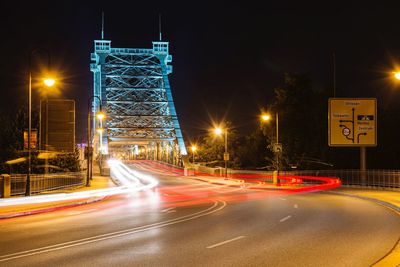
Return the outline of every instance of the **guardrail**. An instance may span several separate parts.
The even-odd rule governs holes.
[[[69,172],[65,173],[38,174],[31,174],[31,194],[37,194],[42,192],[55,190],[67,188],[71,188],[84,185],[86,178],[84,172]],[[26,184],[27,177],[26,174],[11,174],[10,177],[11,196],[23,195],[25,194]],[[0,176],[0,185],[3,185],[3,178],[4,177]],[[3,197],[1,189],[0,191],[0,197]]]
[[[342,186],[353,187],[358,187],[378,189],[393,190],[400,190],[400,170],[369,170],[363,171],[351,169],[346,170],[306,170],[284,171],[280,171],[279,174],[281,176],[289,175],[302,176],[315,176],[332,177],[341,178]],[[239,174],[242,172],[251,173],[263,174],[271,176],[273,172],[271,171],[249,171],[232,171],[232,173]]]

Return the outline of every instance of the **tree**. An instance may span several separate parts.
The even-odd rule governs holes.
[[[305,74],[286,74],[284,80],[284,85],[275,89],[275,97],[274,101],[269,108],[271,112],[279,114],[279,142],[283,144],[283,152],[281,156],[282,166],[286,168],[293,165],[299,166],[303,168],[314,167],[315,163],[324,163],[327,156],[328,147],[326,143],[327,125],[327,93],[323,91],[319,91],[312,88],[310,78]],[[269,140],[275,143],[275,125],[267,124],[264,130]],[[272,148],[272,143],[269,147]]]
[[[252,134],[238,138],[238,144],[236,154],[237,155],[236,159],[235,166],[239,168],[252,169],[256,169],[267,168],[272,165],[273,161],[273,155],[272,151],[268,149],[268,145],[270,142],[266,137],[264,133],[262,128],[257,128]]]
[[[200,145],[201,149],[201,153],[199,153],[199,160],[206,162],[211,166],[223,166],[223,155],[225,151],[224,135],[216,136],[214,132],[210,131],[201,141]],[[238,147],[237,142],[237,135],[236,130],[232,127],[230,122],[226,122],[224,128],[228,129],[228,136],[227,140],[228,144],[228,151],[230,155],[230,160],[227,164],[231,167],[234,167],[236,162],[238,162],[236,152],[236,148]]]
[[[23,131],[25,128],[25,124],[27,120],[26,112],[26,108],[21,108],[16,112],[14,117],[3,113],[0,117],[0,123],[2,126],[0,133],[0,171],[4,173],[9,171],[11,167],[4,163],[9,160],[14,159],[21,156],[21,153],[19,153],[23,148]],[[24,168],[24,164],[19,164],[18,166],[12,167],[17,171]]]

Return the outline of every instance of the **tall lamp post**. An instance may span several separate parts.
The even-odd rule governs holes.
[[[195,161],[195,153],[197,149],[198,148],[194,145],[191,146],[192,153],[192,157],[193,157],[192,162],[194,165]]]
[[[88,142],[87,149],[87,173],[86,186],[89,187],[90,185],[90,181],[92,178],[92,165],[93,153],[91,133],[91,116],[92,112],[91,110],[94,98],[98,99],[100,104],[99,107],[100,111],[97,115],[97,117],[101,122],[104,118],[105,116],[103,112],[102,114],[102,109],[101,100],[98,96],[91,96],[88,101],[88,116],[87,135],[87,144]]]
[[[224,138],[225,148],[224,153],[225,171],[225,178],[227,178],[227,163],[229,160],[228,146],[227,141],[227,132],[228,132],[227,128],[223,129],[222,129],[218,127],[214,129],[215,134],[218,135],[222,135],[224,132]]]
[[[276,142],[274,143],[273,150],[275,152],[276,156],[276,166],[277,177],[276,179],[278,183],[279,181],[279,167],[280,161],[279,157],[281,152],[282,154],[282,144],[279,143],[279,117],[278,112],[275,113],[276,131]],[[269,114],[263,114],[262,113],[261,118],[263,122],[269,122],[271,119],[271,115]]]
[[[26,196],[30,196],[31,192],[31,184],[30,186],[31,180],[31,144],[32,122],[32,63],[32,55],[37,52],[41,51],[45,53],[47,55],[48,67],[50,67],[50,56],[49,52],[45,49],[41,48],[35,48],[31,50],[30,50],[28,58],[28,69],[29,73],[28,86],[28,168],[26,184],[25,193]],[[47,78],[43,80],[45,86],[51,87],[55,84],[55,80],[50,78]]]

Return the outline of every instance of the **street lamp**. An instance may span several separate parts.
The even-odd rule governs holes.
[[[192,164],[193,163],[194,165],[195,161],[195,153],[197,149],[198,148],[194,145],[192,145],[191,148],[193,156]]]
[[[393,75],[395,79],[400,80],[400,71],[397,71],[393,72]]]
[[[277,180],[278,182],[279,172],[279,156],[282,151],[282,146],[279,142],[279,117],[278,112],[275,113],[276,131],[276,141],[273,147],[273,151],[275,152],[276,156],[276,166],[277,176]],[[271,115],[266,113],[265,113],[261,115],[261,120],[266,123],[270,121],[271,119]]]
[[[48,67],[50,67],[50,55],[48,51],[44,49],[40,48],[35,48],[31,50],[30,50],[28,58],[28,69],[29,73],[28,86],[28,170],[26,184],[26,189],[25,194],[26,196],[30,196],[31,192],[31,187],[30,183],[31,181],[30,177],[31,173],[31,144],[32,122],[32,67],[31,65],[32,61],[32,55],[37,52],[41,51],[46,53],[45,54],[47,55]],[[50,87],[54,85],[56,80],[48,78],[44,80],[44,85]]]
[[[217,135],[222,135],[224,132],[224,138],[225,148],[224,153],[225,171],[225,178],[227,178],[227,162],[229,161],[229,157],[227,141],[227,132],[228,132],[226,128],[224,129],[222,129],[218,127],[214,129],[214,133]]]
[[[102,123],[102,119],[106,118],[105,117],[104,113],[102,111],[101,99],[97,96],[91,96],[88,100],[88,112],[87,139],[87,173],[86,186],[89,187],[90,185],[90,181],[92,178],[92,165],[93,153],[91,133],[91,116],[92,112],[91,110],[94,98],[98,99],[100,104],[99,107],[99,111],[96,115],[96,116],[99,120],[101,124]],[[101,135],[102,133],[102,125],[100,125],[99,131],[101,128]],[[102,143],[102,135],[100,139]]]
[[[55,84],[55,80],[51,78],[47,78],[43,80],[44,84],[49,87],[51,87]]]

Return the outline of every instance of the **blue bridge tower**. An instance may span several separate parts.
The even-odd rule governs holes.
[[[93,114],[100,110],[100,105],[107,116],[102,123],[103,132],[93,131],[95,153],[108,154],[112,157],[127,159],[149,159],[158,160],[178,165],[182,165],[182,156],[187,154],[174,103],[168,76],[172,71],[171,61],[172,57],[169,53],[169,42],[157,41],[152,43],[152,49],[122,48],[112,48],[110,40],[94,40],[94,52],[90,54],[92,62],[90,68],[94,76],[93,96],[98,96],[101,101],[94,97]],[[94,129],[100,127],[99,122],[93,121]]]

